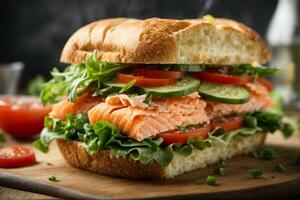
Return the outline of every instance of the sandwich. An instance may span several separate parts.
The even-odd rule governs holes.
[[[42,87],[41,100],[44,104],[52,104],[52,110],[45,120],[45,127],[40,136],[32,145],[47,153],[49,144],[55,139],[65,161],[78,168],[105,175],[137,179],[167,179],[199,169],[236,156],[246,154],[263,145],[267,134],[281,131],[287,138],[293,132],[292,127],[283,121],[283,115],[271,82],[265,78],[277,72],[278,68],[261,66],[271,59],[271,52],[263,39],[254,31],[248,27],[233,20],[207,17],[201,19],[178,20],[153,18],[144,20],[121,18],[100,20],[86,25],[73,34],[64,47],[60,58],[61,62],[70,65],[63,70],[53,69],[51,73],[53,78]]]

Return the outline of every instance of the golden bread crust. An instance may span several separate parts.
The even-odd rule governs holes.
[[[97,50],[99,60],[115,63],[132,63],[155,64],[239,64],[244,63],[257,64],[261,64],[270,60],[271,56],[271,52],[263,39],[254,31],[248,27],[235,21],[227,19],[215,19],[215,23],[211,24],[201,19],[192,19],[180,20],[153,18],[142,20],[123,18],[115,18],[96,21],[81,28],[73,34],[63,49],[61,56],[61,62],[66,63],[84,63],[91,55],[94,50]]]
[[[56,141],[63,156],[68,163],[76,167],[97,173],[104,175],[114,176],[135,179],[158,179],[171,178],[216,163],[221,159],[228,159],[234,156],[250,153],[255,148],[263,145],[266,137],[266,133],[259,133],[245,138],[237,138],[233,140],[227,148],[222,144],[215,144],[211,147],[200,151],[195,149],[190,156],[184,156],[174,153],[174,156],[171,162],[167,167],[163,167],[155,162],[145,165],[133,160],[129,157],[119,157],[115,155],[108,150],[104,150],[92,155],[87,152],[82,142],[59,140]]]

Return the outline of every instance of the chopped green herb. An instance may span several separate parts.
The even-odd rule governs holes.
[[[254,169],[250,169],[250,173],[251,177],[255,179],[261,177],[262,176],[262,172],[261,169],[257,168],[252,168]]]
[[[209,176],[211,175],[207,176],[207,184],[213,186],[217,185],[216,184],[217,178],[214,176]]]
[[[226,161],[222,160],[213,168],[214,174],[223,176],[225,173],[225,162]]]
[[[47,179],[50,181],[55,182],[59,182],[59,181],[56,176],[51,176]]]
[[[208,15],[203,16],[203,19],[208,23],[213,25],[214,23],[215,25],[215,18],[211,15],[208,14]]]
[[[283,172],[285,170],[285,166],[284,168],[283,164],[276,164],[275,168],[277,172],[278,171],[279,172]]]
[[[52,163],[45,163],[49,166],[52,166]]]
[[[257,149],[253,151],[252,150],[252,155],[256,158],[258,158],[266,160],[271,160],[275,158],[276,156],[276,151],[272,148],[268,147],[265,147]]]
[[[300,117],[298,117],[297,124],[297,128],[299,132],[300,130]]]

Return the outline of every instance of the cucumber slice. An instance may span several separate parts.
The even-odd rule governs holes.
[[[174,65],[174,67],[170,69],[178,71],[193,72],[197,72],[205,70],[205,66],[203,65],[197,64],[193,64],[189,65],[177,64],[179,65]]]
[[[239,86],[224,84],[218,84],[207,82],[202,82],[199,88],[199,92],[201,96],[205,99],[212,101],[223,103],[232,104],[238,104],[245,103],[249,101],[250,95],[249,91],[243,87]]]
[[[175,84],[171,85],[156,87],[146,87],[142,88],[138,87],[132,87],[128,92],[148,93],[156,97],[166,98],[171,97],[184,96],[196,91],[198,91],[200,85],[200,81],[197,79],[190,77],[185,77],[182,79],[177,81]],[[110,82],[106,82],[105,85],[111,87],[111,91],[118,93],[126,84]]]
[[[191,77],[185,77],[182,79],[177,81],[175,84],[166,86],[156,87],[146,87],[142,89],[144,89],[146,93],[152,94],[154,96],[164,98],[172,97],[183,96],[187,95],[198,90],[200,85],[200,81]]]
[[[199,64],[189,64],[191,65],[183,64],[164,64],[162,65],[147,65],[148,69],[164,70],[169,71],[167,70],[176,71],[193,72],[197,72],[205,70],[205,65]]]

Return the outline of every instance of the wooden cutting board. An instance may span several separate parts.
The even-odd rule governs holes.
[[[269,198],[278,199],[298,195],[300,196],[300,166],[292,165],[293,159],[300,154],[300,138],[299,134],[285,141],[279,133],[268,137],[267,141],[267,145],[276,148],[278,154],[276,158],[270,161],[260,160],[247,156],[239,157],[226,161],[225,176],[217,176],[217,186],[210,186],[206,184],[206,178],[208,174],[212,174],[211,168],[206,168],[184,175],[174,178],[176,179],[161,181],[140,181],[109,177],[96,174],[77,169],[67,164],[63,159],[55,143],[50,146],[51,150],[47,155],[35,150],[37,156],[38,164],[28,167],[13,169],[0,169],[0,185],[28,191],[50,195],[62,198],[85,199],[150,199],[174,199],[185,198],[189,199],[193,198],[228,199],[252,199],[256,198],[264,199]],[[258,179],[251,179],[249,169],[256,167],[262,168],[263,173],[263,177]],[[276,163],[281,163],[285,165],[286,169],[282,174],[275,170]],[[60,182],[49,182],[48,177],[54,175]],[[16,143],[12,141],[8,143]]]

